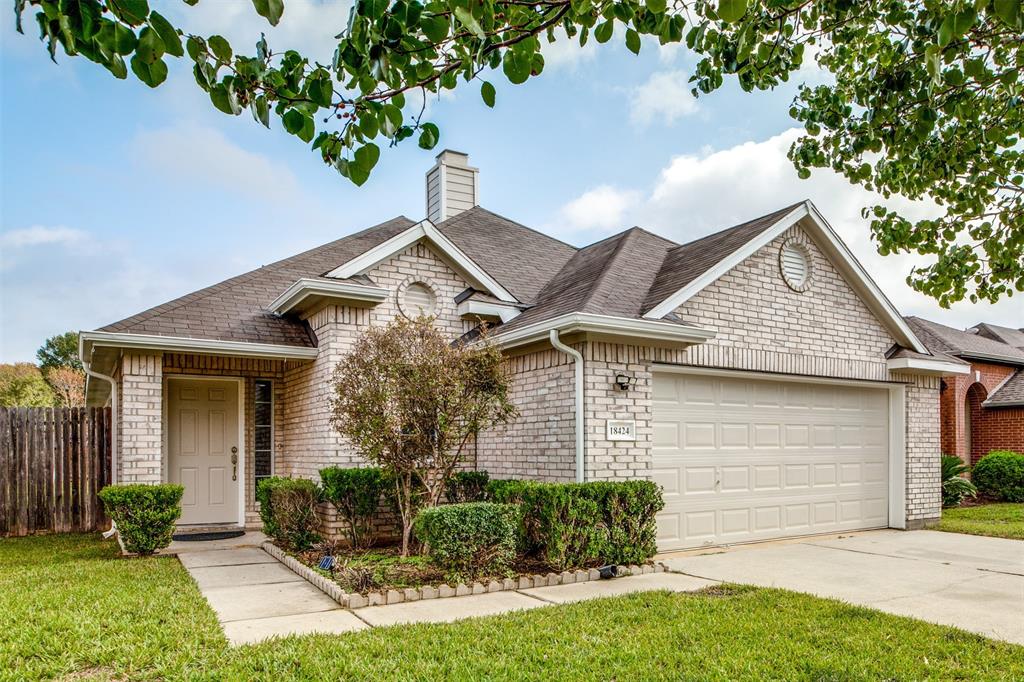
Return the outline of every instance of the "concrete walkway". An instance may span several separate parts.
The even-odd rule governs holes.
[[[706,579],[781,588],[834,598],[896,614],[960,628],[1018,644],[1024,644],[1024,541],[930,531],[904,531],[885,530],[757,544],[702,552],[680,553],[660,557],[670,570]]]
[[[217,615],[230,643],[236,645],[252,643],[273,637],[314,633],[344,633],[373,627],[412,623],[445,622],[647,590],[694,591],[715,583],[704,579],[668,573],[656,573],[618,579],[412,602],[350,610],[345,609],[258,547],[265,538],[261,533],[248,533],[243,538],[221,542],[175,543],[164,553],[176,553]]]

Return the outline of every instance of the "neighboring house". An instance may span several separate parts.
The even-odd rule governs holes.
[[[961,363],[968,372],[944,378],[940,394],[941,414],[941,443],[943,453],[957,456],[971,465],[994,449],[1007,449],[1024,452],[1024,330],[983,323],[964,331],[919,318],[911,317],[906,321],[933,354],[951,356],[951,360]]]
[[[811,203],[805,201],[682,246],[635,227],[579,250],[477,206],[478,172],[463,154],[445,151],[427,177],[427,219],[417,222],[400,217],[150,309],[82,337],[81,355],[92,373],[87,392],[92,405],[112,402],[119,429],[117,480],[185,483],[182,524],[257,523],[254,482],[270,474],[311,477],[328,464],[359,466],[363,460],[329,425],[332,369],[364,330],[402,315],[430,314],[453,339],[473,332],[482,320],[495,325],[492,336],[506,354],[519,420],[478,435],[469,463],[494,475],[555,481],[652,479],[664,487],[666,508],[659,518],[660,546],[669,549],[876,527],[914,528],[939,516],[939,377],[966,370],[958,362],[931,354]]]

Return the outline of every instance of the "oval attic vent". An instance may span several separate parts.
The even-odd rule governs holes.
[[[804,291],[808,288],[811,274],[811,263],[809,251],[803,243],[796,241],[786,241],[780,251],[780,265],[781,273],[788,286],[797,291]]]

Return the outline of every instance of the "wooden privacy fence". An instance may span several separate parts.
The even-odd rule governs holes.
[[[19,536],[35,533],[89,531],[103,529],[107,523],[97,493],[110,480],[111,434],[111,414],[109,408],[0,408],[0,535]]]

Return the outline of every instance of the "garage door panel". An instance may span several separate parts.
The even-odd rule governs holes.
[[[762,379],[656,374],[654,418],[655,430],[654,479],[665,488],[666,509],[659,517],[659,545],[664,550],[887,525],[888,427],[888,393],[883,389],[779,381],[774,378]]]

